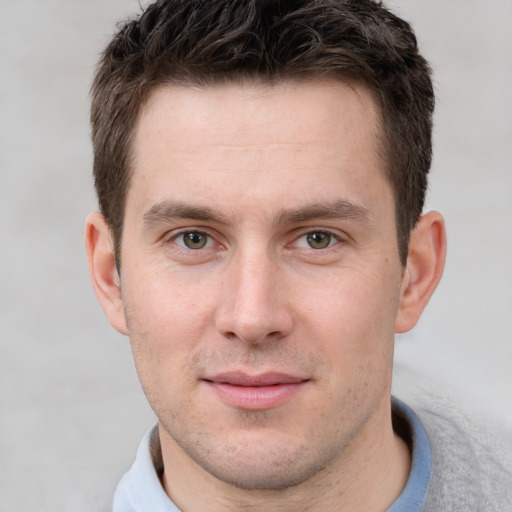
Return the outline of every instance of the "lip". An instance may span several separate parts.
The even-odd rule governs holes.
[[[250,375],[240,372],[226,372],[202,379],[208,387],[225,403],[235,408],[255,411],[272,409],[282,405],[303,389],[310,380],[301,377],[277,372],[273,372],[257,375]]]

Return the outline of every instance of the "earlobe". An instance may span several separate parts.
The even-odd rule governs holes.
[[[116,267],[112,240],[110,230],[103,216],[96,212],[87,216],[85,227],[85,242],[88,260],[89,270],[94,290],[102,308],[114,328],[123,334],[127,334],[125,317],[121,294],[120,283]]]
[[[395,327],[395,331],[399,333],[406,332],[413,328],[416,324],[440,280],[443,272],[446,254],[446,237],[444,219],[440,213],[434,211],[423,215],[412,232],[410,238],[408,259],[402,283],[401,296]]]

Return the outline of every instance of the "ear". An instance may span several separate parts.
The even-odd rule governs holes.
[[[440,213],[434,211],[423,215],[418,222],[416,227],[411,233],[407,263],[403,278],[401,290],[401,298],[395,326],[395,332],[400,333],[407,332],[415,326],[441,278],[443,272],[446,254],[446,236],[444,220]]]
[[[94,290],[103,310],[114,328],[123,334],[127,334],[125,314],[121,296],[120,281],[115,262],[112,237],[110,230],[103,216],[96,212],[89,215],[86,220],[85,231],[85,242],[87,253],[89,270]]]

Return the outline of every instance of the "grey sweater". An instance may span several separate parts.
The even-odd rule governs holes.
[[[447,411],[429,411],[414,406],[415,411],[425,428],[431,444],[432,460],[432,472],[422,512],[512,512],[512,441],[509,434],[503,433],[501,437],[492,436],[484,427],[478,427],[466,417],[455,410]]]

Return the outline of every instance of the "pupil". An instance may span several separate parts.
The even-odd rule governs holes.
[[[331,236],[326,233],[316,232],[308,234],[308,242],[311,247],[317,249],[326,247],[330,244]]]
[[[192,249],[196,249],[203,248],[206,244],[206,238],[203,233],[195,232],[190,232],[185,234],[184,238],[184,242],[186,246]]]

